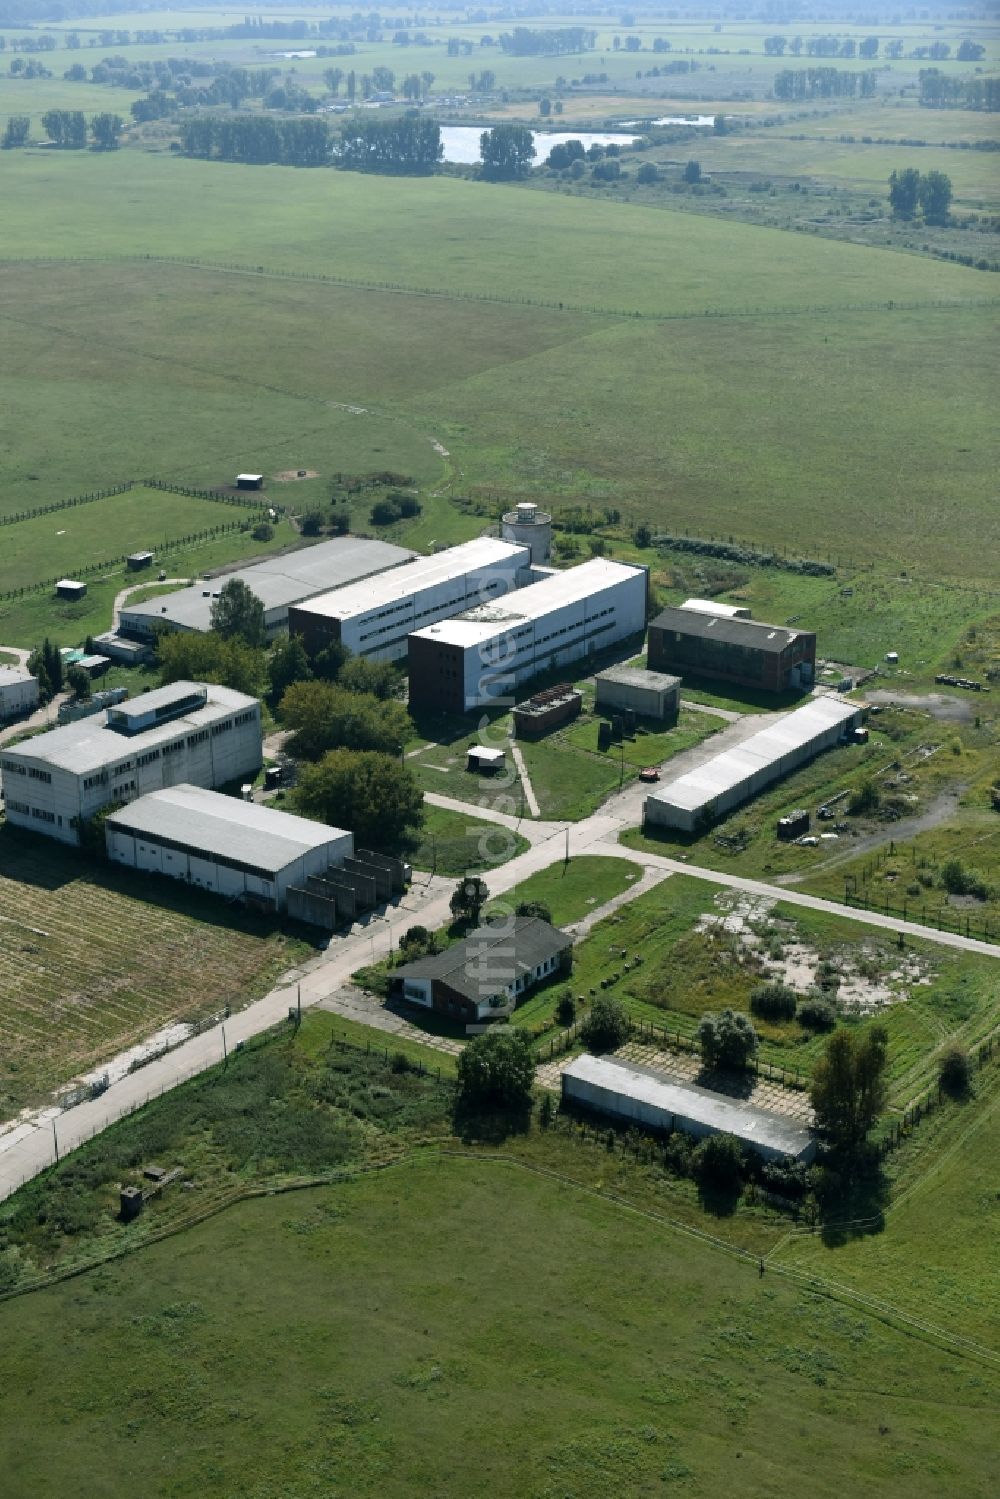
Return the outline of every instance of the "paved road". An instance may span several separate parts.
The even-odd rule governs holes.
[[[999,946],[873,912],[863,912],[782,886],[692,865],[685,861],[623,846],[617,842],[623,829],[639,826],[647,788],[637,782],[610,797],[598,811],[579,823],[537,822],[430,793],[429,801],[522,832],[532,846],[488,875],[491,893],[501,896],[529,875],[583,854],[627,859],[645,868],[643,879],[634,883],[630,897],[655,882],[655,875],[681,874],[785,903],[836,915],[876,928],[928,940],[953,949],[1000,958]],[[280,1022],[300,999],[303,1008],[324,1003],[328,1008],[358,967],[390,953],[402,929],[418,921],[431,929],[447,924],[453,880],[421,875],[404,898],[355,926],[349,935],[334,938],[325,954],[286,975],[274,990],[225,1022],[225,1041],[229,1049]],[[223,1031],[221,1026],[191,1039],[168,1055],[112,1085],[102,1097],[58,1116],[56,1127],[61,1151],[69,1150],[160,1093],[217,1063],[223,1055]],[[51,1124],[43,1125],[0,1144],[0,1200],[52,1163],[54,1152]],[[771,715],[752,715],[671,760],[671,773],[680,773],[761,728]]]
[[[56,726],[59,706],[70,698],[70,693],[66,691],[54,696],[46,706],[38,708],[30,715],[4,727],[0,732],[0,744],[4,743],[21,736],[28,730],[47,726],[52,727]]]
[[[129,598],[136,593],[153,586],[160,586],[165,587],[169,585],[180,587],[188,586],[192,580],[188,578],[178,578],[174,577],[162,579],[147,577],[144,581],[128,586],[117,593],[113,603],[111,630],[117,630],[122,609]]]

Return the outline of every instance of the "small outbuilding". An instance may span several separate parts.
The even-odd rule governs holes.
[[[468,749],[467,764],[467,770],[484,774],[492,775],[498,773],[504,769],[505,759],[505,753],[503,749],[473,746]]]
[[[126,561],[128,570],[135,571],[139,571],[151,566],[154,560],[154,553],[150,551],[138,551],[127,556]]]
[[[236,477],[236,488],[240,490],[260,490],[263,488],[264,480],[263,474],[257,473],[239,473]]]
[[[81,599],[86,595],[87,589],[86,582],[64,578],[57,581],[55,588],[56,596],[61,599],[72,601]]]
[[[616,714],[631,711],[638,717],[648,718],[667,725],[675,725],[679,714],[681,679],[674,675],[624,666],[617,666],[598,673],[596,677],[595,707],[599,713]]]
[[[700,1139],[720,1132],[735,1136],[743,1146],[767,1160],[791,1159],[805,1164],[813,1159],[817,1148],[812,1130],[781,1116],[690,1083],[678,1081],[639,1065],[586,1054],[575,1058],[561,1073],[563,1101],[662,1133],[678,1130]]]

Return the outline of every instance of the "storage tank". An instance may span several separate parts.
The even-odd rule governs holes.
[[[530,548],[530,560],[533,567],[549,561],[552,536],[552,514],[539,510],[535,503],[521,502],[512,510],[503,514],[501,535],[503,540]]]

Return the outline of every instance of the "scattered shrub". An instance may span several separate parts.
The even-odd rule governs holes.
[[[939,1080],[942,1088],[952,1096],[959,1097],[968,1092],[971,1076],[971,1066],[968,1054],[959,1046],[952,1046],[941,1058],[939,1064]]]
[[[829,1031],[835,1026],[837,1019],[837,1011],[831,1000],[820,992],[814,991],[800,1002],[797,1012],[797,1019],[804,1027],[818,1031]]]
[[[596,998],[588,1016],[581,1027],[581,1037],[590,1050],[596,1052],[612,1051],[622,1045],[629,1035],[631,1024],[621,1001],[609,995],[602,995]]]
[[[790,1020],[795,1016],[797,997],[794,990],[779,981],[771,981],[755,986],[750,995],[750,1008],[753,1013],[772,1020]]]
[[[704,1062],[711,1067],[717,1066],[735,1068],[745,1068],[758,1049],[758,1039],[752,1023],[746,1015],[727,1009],[718,1014],[706,1014],[699,1024],[697,1035]]]
[[[697,1180],[703,1184],[717,1187],[732,1188],[740,1183],[743,1161],[742,1149],[738,1140],[730,1134],[716,1134],[706,1138],[699,1143],[693,1153],[693,1169]]]
[[[572,1025],[576,1018],[576,1005],[572,994],[567,991],[560,996],[556,1010],[556,1018],[563,1027]]]

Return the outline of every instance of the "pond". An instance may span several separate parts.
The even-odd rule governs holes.
[[[571,131],[562,133],[543,131],[532,132],[537,153],[532,165],[538,166],[544,163],[553,146],[572,140],[580,141],[586,150],[593,144],[605,145],[616,143],[624,146],[639,138],[632,134]],[[442,126],[440,134],[444,150],[444,160],[451,163],[476,165],[480,160],[480,139],[483,127],[459,126]]]

